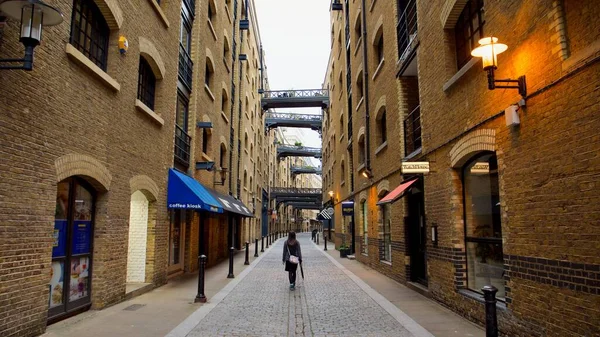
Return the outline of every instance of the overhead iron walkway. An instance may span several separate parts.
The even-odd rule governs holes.
[[[306,188],[284,187],[271,187],[270,195],[271,199],[287,197],[290,198],[306,197],[311,198],[322,198],[322,188]]]
[[[321,148],[314,148],[301,146],[285,145],[277,145],[277,159],[281,159],[285,157],[307,157],[322,158]]]
[[[262,109],[265,111],[272,108],[295,108],[318,107],[325,109],[329,107],[330,100],[329,99],[329,91],[326,89],[308,89],[306,90],[288,90],[264,91],[261,101]]]
[[[293,166],[292,165],[291,170],[292,175],[305,174],[316,174],[321,175],[322,173],[322,169],[317,167],[307,166]]]
[[[282,127],[309,128],[316,131],[320,133],[322,132],[322,115],[308,114],[280,113],[265,113],[265,133],[275,128]]]

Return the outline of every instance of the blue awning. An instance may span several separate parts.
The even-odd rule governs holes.
[[[177,171],[173,169],[169,169],[168,182],[168,186],[167,205],[169,209],[188,209],[208,211],[219,213],[223,213],[223,209],[221,205],[206,188],[193,178]]]

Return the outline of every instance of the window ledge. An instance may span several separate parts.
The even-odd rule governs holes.
[[[466,64],[448,81],[443,85],[443,90],[444,92],[451,88],[454,84],[470,70],[475,64],[479,62],[480,58],[476,57],[474,57]]]
[[[362,36],[360,37],[359,38],[356,43],[355,49],[353,55],[356,56],[356,53],[357,55],[359,49],[362,44],[361,41],[362,43]]]
[[[212,159],[209,155],[202,151],[201,156],[202,159],[206,161],[213,161]]]
[[[408,155],[406,155],[403,159],[403,161],[406,161],[418,156],[418,155],[422,153],[422,147],[420,147],[418,148]]]
[[[217,35],[214,28],[212,23],[211,20],[208,19],[207,21],[208,23],[209,29],[211,32],[215,41],[217,41],[218,40]]]
[[[159,4],[155,1],[157,0],[148,0],[152,5],[154,9],[155,10],[162,21],[166,28],[169,28],[170,24],[163,11]]]
[[[364,95],[359,101],[359,102],[357,105],[356,110],[357,112],[360,108],[364,101]]]
[[[385,149],[386,149],[388,144],[387,145],[387,141],[386,141],[380,145],[375,151],[375,154],[376,156]]]
[[[94,63],[82,53],[72,45],[67,42],[65,51],[69,57],[79,65],[83,67],[90,72],[95,76],[101,80],[103,84],[104,84],[111,89],[116,92],[120,92],[120,84],[114,79]]]
[[[380,260],[380,263],[390,266],[392,266],[392,265],[391,261],[384,260]]]
[[[385,62],[385,58],[383,58],[376,69],[373,75],[372,79],[374,82],[380,72]]]
[[[230,24],[232,23],[232,20],[230,10],[228,6],[226,4],[225,6],[225,11]]]
[[[135,107],[140,111],[146,114],[152,118],[152,120],[161,125],[161,126],[164,125],[164,120],[157,114],[141,101],[137,98],[135,102]]]
[[[225,121],[228,125],[229,124],[229,120],[226,115],[222,110],[221,112],[221,116]]]
[[[205,84],[204,87],[205,90],[213,102],[214,100],[215,102],[215,98],[212,92],[209,87]]]
[[[362,163],[359,167],[358,165],[357,171],[358,173],[365,168],[365,163]]]
[[[570,72],[587,64],[585,63],[600,53],[600,40],[596,40],[592,44],[580,51],[572,55],[568,58],[562,63],[562,71]]]
[[[232,72],[231,71],[228,62],[227,64],[227,59],[224,55],[223,60],[223,62],[228,73]]]

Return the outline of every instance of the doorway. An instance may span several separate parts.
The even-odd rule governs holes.
[[[419,178],[412,186],[407,195],[408,211],[408,215],[406,219],[406,223],[408,235],[407,239],[410,257],[410,281],[419,283],[427,287],[428,284],[427,278],[426,257],[426,231],[424,199],[424,188],[423,179]]]
[[[54,227],[54,240],[52,256],[51,278],[49,284],[49,304],[48,317],[49,321],[55,321],[71,313],[87,309],[91,304],[91,290],[93,249],[92,245],[95,204],[95,196],[94,189],[82,179],[73,177],[62,181],[58,183]]]
[[[185,237],[186,211],[184,210],[176,209],[171,211],[169,232],[169,260],[168,271],[169,275],[175,274],[183,271]]]

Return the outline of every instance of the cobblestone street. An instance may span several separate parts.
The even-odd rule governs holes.
[[[287,276],[281,261],[281,255],[284,239],[278,240],[272,248],[251,268],[225,297],[214,307],[205,306],[198,310],[203,316],[186,335],[185,329],[179,329],[178,333],[172,332],[169,336],[187,336],[191,337],[206,336],[378,336],[419,337],[432,335],[357,278],[352,278],[343,268],[311,242],[309,234],[302,234],[298,236],[302,246],[305,277],[303,281],[299,271],[295,291],[290,291]]]

